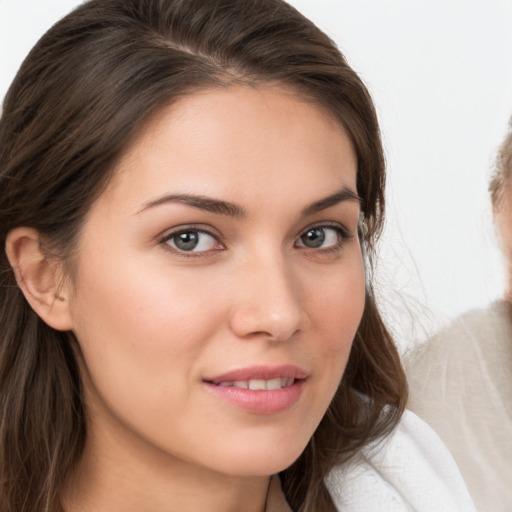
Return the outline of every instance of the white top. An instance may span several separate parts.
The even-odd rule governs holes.
[[[431,428],[410,411],[406,411],[397,427],[390,436],[366,448],[357,460],[337,467],[329,474],[326,483],[337,508],[340,512],[472,512],[476,511],[455,463],[451,455]],[[278,487],[274,485],[273,492],[269,494],[268,512],[286,512],[290,511],[283,498]]]
[[[362,460],[335,469],[328,478],[328,486],[339,512],[472,512],[476,511],[454,460],[435,432],[412,412],[406,411],[394,432],[387,438],[366,448]]]

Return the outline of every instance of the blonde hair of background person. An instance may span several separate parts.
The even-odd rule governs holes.
[[[3,511],[187,511],[336,510],[342,501],[326,483],[333,470],[394,430],[403,413],[407,386],[397,353],[374,302],[371,265],[384,214],[384,162],[375,110],[366,88],[331,41],[293,8],[278,0],[93,0],[78,7],[44,35],[24,62],[6,96],[0,126],[0,238],[5,249],[0,255],[0,502]],[[345,496],[350,484],[338,487]],[[426,501],[419,492],[412,499]]]
[[[512,507],[512,312],[510,291],[512,278],[512,206],[511,186],[512,164],[512,119],[508,131],[498,152],[494,171],[489,187],[497,235],[506,267],[505,297],[483,309],[470,311],[457,318],[447,327],[413,353],[407,366],[411,392],[409,407],[430,424],[437,432],[453,454],[479,511],[508,512]]]
[[[506,282],[505,297],[508,302],[511,302],[512,268],[512,204],[511,189],[512,185],[511,181],[512,175],[512,116],[509,121],[508,132],[499,149],[496,160],[495,169],[489,187],[498,239],[500,243],[506,267]]]

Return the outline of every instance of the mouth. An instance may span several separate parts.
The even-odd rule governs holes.
[[[269,415],[284,411],[292,407],[301,398],[307,379],[308,374],[297,366],[291,366],[268,367],[260,366],[237,370],[215,377],[203,379],[203,383],[208,391],[221,400],[238,408],[252,413]]]
[[[260,379],[230,381],[223,381],[216,383],[210,383],[221,387],[232,387],[244,389],[255,390],[255,391],[276,390],[292,386],[295,382],[296,379],[292,378],[276,378],[268,380]]]
[[[273,390],[280,389],[292,386],[297,381],[307,379],[308,373],[304,370],[294,365],[281,365],[277,366],[265,365],[259,365],[235,370],[215,376],[205,378],[203,381],[216,386],[225,387],[234,387],[243,389],[258,390]]]

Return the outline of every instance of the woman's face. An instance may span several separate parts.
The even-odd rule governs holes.
[[[286,468],[300,455],[325,412],[339,384],[363,310],[365,278],[357,231],[360,207],[356,192],[356,156],[344,129],[315,106],[279,89],[240,86],[197,93],[161,111],[147,126],[119,162],[110,185],[90,209],[79,244],[76,278],[68,292],[73,328],[81,349],[86,406],[89,417],[89,443],[94,443],[102,458],[135,458],[142,464],[154,459],[232,475],[268,475]]]

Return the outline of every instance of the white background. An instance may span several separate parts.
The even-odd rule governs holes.
[[[382,127],[388,162],[388,221],[382,244],[378,279],[381,304],[400,341],[406,343],[423,338],[450,318],[470,308],[483,306],[502,294],[504,275],[493,231],[487,186],[495,151],[504,136],[508,119],[512,112],[512,0],[291,0],[292,4],[313,20],[336,41],[352,66],[359,72],[374,96]],[[73,0],[0,0],[0,98],[4,96],[8,86],[26,53],[48,27],[80,2]]]

